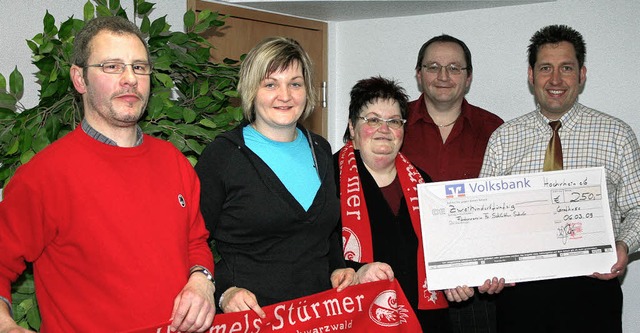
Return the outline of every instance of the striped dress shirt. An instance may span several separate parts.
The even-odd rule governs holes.
[[[627,245],[630,253],[635,252],[640,247],[640,147],[632,128],[622,120],[582,105],[576,102],[571,109],[560,118],[563,126],[558,130],[562,145],[564,170],[603,166],[606,171],[606,180],[614,232],[617,241],[624,241]],[[541,114],[539,109],[504,123],[494,132],[488,142],[480,177],[485,177],[540,172],[542,171],[546,149],[553,132],[548,124],[549,120]]]

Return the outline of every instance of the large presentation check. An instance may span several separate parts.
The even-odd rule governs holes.
[[[478,286],[491,276],[504,277],[507,282],[518,282],[587,275],[597,272],[608,272],[617,259],[604,168],[587,168],[568,170],[422,184],[418,185],[418,191],[428,284],[429,290],[441,290],[461,285]]]

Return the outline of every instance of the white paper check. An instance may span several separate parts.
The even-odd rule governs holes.
[[[418,185],[418,192],[429,290],[447,289],[462,285],[478,286],[491,277],[504,277],[507,282],[518,282],[587,275],[597,272],[608,272],[617,260],[604,169],[600,167],[443,182]]]

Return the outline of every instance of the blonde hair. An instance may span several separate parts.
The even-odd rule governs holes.
[[[244,117],[251,123],[255,120],[255,111],[254,104],[260,84],[266,78],[273,73],[285,70],[291,66],[296,64],[301,67],[303,75],[306,94],[306,103],[305,108],[299,120],[304,120],[310,115],[314,108],[317,100],[317,96],[315,88],[313,84],[313,69],[311,59],[298,42],[290,38],[282,37],[271,37],[263,40],[250,50],[246,57],[241,65],[239,74],[238,91],[241,97]]]

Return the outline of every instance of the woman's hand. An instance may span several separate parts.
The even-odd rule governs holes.
[[[394,277],[394,273],[392,269],[388,264],[380,262],[374,262],[372,263],[366,264],[360,268],[357,272],[359,283],[364,283],[385,280],[393,281]]]
[[[497,294],[501,292],[504,288],[505,286],[508,287],[513,286],[516,284],[514,283],[510,283],[506,284],[504,278],[497,279],[499,278],[496,277],[491,278],[493,279],[487,279],[483,285],[482,286],[478,286],[478,291],[481,293],[493,294]]]
[[[235,287],[232,287],[228,289],[221,295],[220,308],[225,313],[246,311],[252,309],[261,318],[265,318],[266,316],[265,312],[260,307],[254,294],[247,289]]]
[[[474,289],[471,287],[464,286],[460,286],[451,289],[443,290],[449,302],[460,302],[465,301],[473,297],[474,293]]]
[[[330,278],[333,289],[337,287],[337,291],[339,292],[345,289],[346,287],[359,284],[358,277],[354,269],[350,268],[340,268],[342,269],[337,269],[333,271]]]

